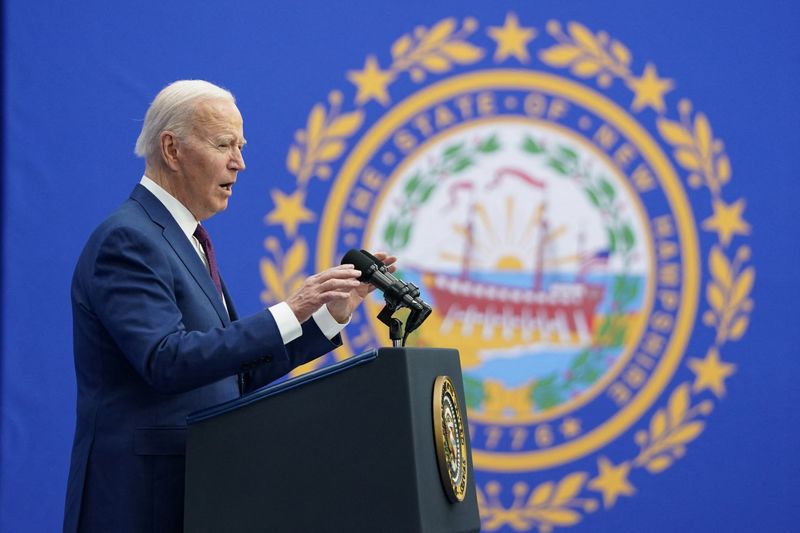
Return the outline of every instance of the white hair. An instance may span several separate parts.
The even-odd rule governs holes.
[[[194,111],[198,103],[210,100],[222,99],[235,103],[235,97],[228,91],[207,81],[199,80],[181,80],[171,83],[159,92],[147,110],[142,129],[135,146],[135,155],[145,158],[149,163],[160,151],[160,136],[162,132],[169,131],[174,132],[178,139],[185,139],[190,130]]]

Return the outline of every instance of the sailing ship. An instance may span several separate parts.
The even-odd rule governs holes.
[[[423,272],[423,283],[433,299],[437,312],[442,318],[440,334],[460,335],[464,341],[478,337],[485,349],[487,344],[504,345],[544,341],[550,344],[570,345],[587,344],[592,340],[598,305],[603,299],[606,289],[604,285],[587,281],[585,275],[591,267],[608,260],[607,252],[587,254],[581,250],[583,237],[579,237],[579,268],[573,281],[551,281],[544,285],[545,252],[549,238],[548,222],[546,218],[546,201],[540,207],[538,247],[536,246],[533,276],[530,287],[518,287],[474,279],[470,275],[474,232],[473,221],[475,206],[470,209],[466,226],[466,236],[460,274],[456,275],[441,273]]]

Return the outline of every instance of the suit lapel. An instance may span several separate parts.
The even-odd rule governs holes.
[[[223,293],[225,300],[226,305],[227,303],[227,308],[230,321],[234,321],[238,320],[238,314],[233,304],[232,300],[225,284],[224,279],[220,278]]]
[[[162,203],[144,187],[137,184],[130,197],[139,203],[145,210],[153,221],[163,228],[163,236],[211,302],[221,321],[226,326],[230,323],[230,319],[221,299],[205,266],[195,250],[173,217]],[[226,299],[230,304],[230,298],[226,295]]]

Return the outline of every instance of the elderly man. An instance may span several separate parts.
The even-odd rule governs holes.
[[[189,412],[231,399],[288,373],[291,369],[340,345],[339,333],[370,288],[356,280],[360,273],[349,264],[335,267],[312,276],[284,302],[248,317],[239,317],[220,276],[211,241],[201,222],[226,208],[239,172],[245,168],[242,152],[245,142],[242,118],[230,92],[200,80],[174,82],[159,93],[148,110],[135,152],[146,160],[145,174],[126,201],[94,231],[78,260],[72,286],[75,361],[77,380],[77,420],[67,492],[64,530],[109,532],[182,531],[185,433],[185,417]]]

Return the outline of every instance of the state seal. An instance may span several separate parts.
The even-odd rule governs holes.
[[[581,522],[586,513],[613,508],[618,498],[633,496],[641,473],[657,474],[674,465],[701,432],[736,365],[722,359],[725,344],[741,339],[749,326],[754,278],[743,197],[729,202],[724,194],[732,175],[730,159],[706,116],[686,98],[673,98],[676,82],[660,75],[652,61],[640,66],[622,41],[573,21],[524,25],[513,12],[482,30],[477,20],[448,18],[400,36],[390,47],[385,68],[375,55],[367,55],[363,69],[346,72],[354,92],[331,91],[326,101],[315,104],[288,149],[286,165],[297,186],[291,193],[273,190],[274,207],[265,221],[283,226],[284,238],[268,237],[261,267],[265,304],[285,298],[309,272],[334,265],[350,247],[388,251],[401,257],[399,276],[416,284],[435,311],[408,344],[460,349],[475,477],[483,531],[538,529],[543,532]],[[435,416],[443,481],[466,480],[456,403],[451,411],[437,391],[443,414]],[[375,318],[383,302],[376,298],[355,312],[344,335],[347,349],[339,358],[385,343],[384,327]]]

